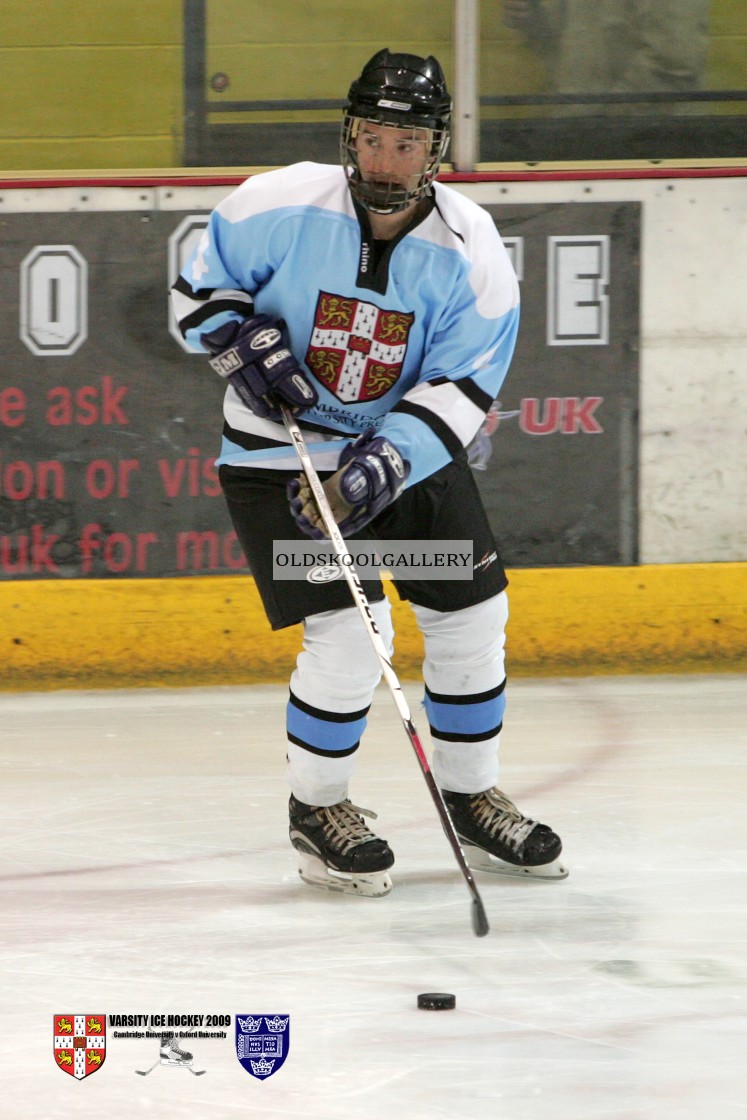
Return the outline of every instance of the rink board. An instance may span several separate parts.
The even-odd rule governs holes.
[[[2,210],[3,245],[0,251],[0,296],[7,313],[0,320],[0,342],[6,370],[0,393],[0,579],[120,579],[232,574],[247,567],[224,503],[214,463],[220,447],[225,383],[208,368],[204,354],[187,349],[170,315],[168,291],[205,226],[208,214],[175,186],[170,203],[181,207],[157,209],[151,192],[91,188],[85,199],[94,209],[46,209],[74,205],[65,191],[32,191],[24,209],[19,191],[15,211]],[[503,233],[522,286],[522,324],[515,356],[495,408],[477,480],[506,564],[525,567],[576,564],[635,564],[639,558],[637,492],[640,202],[588,202],[554,206],[490,203],[486,207]],[[203,190],[198,203],[209,207],[214,194]]]
[[[172,580],[84,581],[32,581],[0,584],[0,618],[8,621],[2,689],[76,688],[286,682],[301,644],[301,627],[271,633],[252,579],[237,576]],[[747,670],[747,563],[603,568],[525,569],[510,572],[510,619],[508,631],[508,669],[511,674],[585,675],[595,673]],[[412,612],[388,585],[396,628],[394,667],[403,680],[419,676],[423,650]]]

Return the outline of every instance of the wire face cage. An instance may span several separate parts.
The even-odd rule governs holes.
[[[448,148],[450,136],[447,128],[408,127],[402,124],[346,113],[343,120],[340,143],[340,157],[343,166],[349,174],[351,194],[364,208],[375,213],[391,214],[402,210],[424,197],[437,174]],[[416,145],[410,163],[419,165],[409,172],[409,162],[401,175],[366,176],[365,170],[361,168],[361,153],[365,142],[375,147],[381,129],[391,130],[393,139],[398,138],[403,148]]]

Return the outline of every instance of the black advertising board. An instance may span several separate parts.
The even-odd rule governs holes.
[[[488,206],[512,254],[522,290],[522,313],[519,340],[509,375],[503,385],[493,420],[492,453],[485,470],[476,472],[483,499],[508,565],[517,567],[596,564],[634,564],[638,558],[637,465],[638,461],[640,205],[627,202],[528,206]]]
[[[0,579],[114,578],[222,574],[246,570],[227,515],[213,464],[221,441],[223,385],[201,355],[185,352],[170,321],[167,289],[207,217],[198,211],[121,211],[3,213],[0,255],[0,338],[4,371],[0,387]],[[631,563],[637,559],[636,487],[638,366],[639,206],[633,203],[488,206],[512,251],[522,285],[522,326],[515,360],[491,420],[490,457],[476,455],[476,476],[508,566]]]

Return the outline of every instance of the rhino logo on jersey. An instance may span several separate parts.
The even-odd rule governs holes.
[[[355,298],[348,298],[321,291],[318,299],[313,330],[305,362],[320,382],[342,403],[365,402],[378,399],[391,389],[401,374],[414,314],[382,309],[371,303]]]

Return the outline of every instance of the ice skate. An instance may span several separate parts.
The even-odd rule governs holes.
[[[289,833],[292,845],[299,852],[299,875],[304,882],[315,887],[342,893],[378,897],[388,894],[393,884],[387,872],[394,862],[394,856],[387,843],[370,831],[363,818],[377,816],[373,812],[357,807],[347,800],[328,807],[317,807],[305,804],[291,796],[289,804],[290,826]]]
[[[181,1048],[173,1033],[161,1035],[160,1044],[159,1058],[148,1070],[135,1070],[140,1076],[147,1076],[159,1065],[175,1068],[182,1068],[186,1069],[195,1076],[202,1076],[206,1071],[196,1071],[192,1069],[193,1055],[188,1051]]]
[[[466,794],[442,791],[450,816],[461,842],[467,862],[472,869],[515,877],[547,879],[564,879],[569,873],[559,859],[562,847],[561,839],[547,826],[526,818],[500,790],[494,787],[478,794]]]
[[[192,1067],[193,1057],[192,1053],[180,1047],[178,1039],[169,1035],[164,1035],[161,1040],[160,1047],[160,1064],[174,1068],[179,1067],[188,1069],[192,1073],[198,1076],[206,1071],[193,1071]]]

